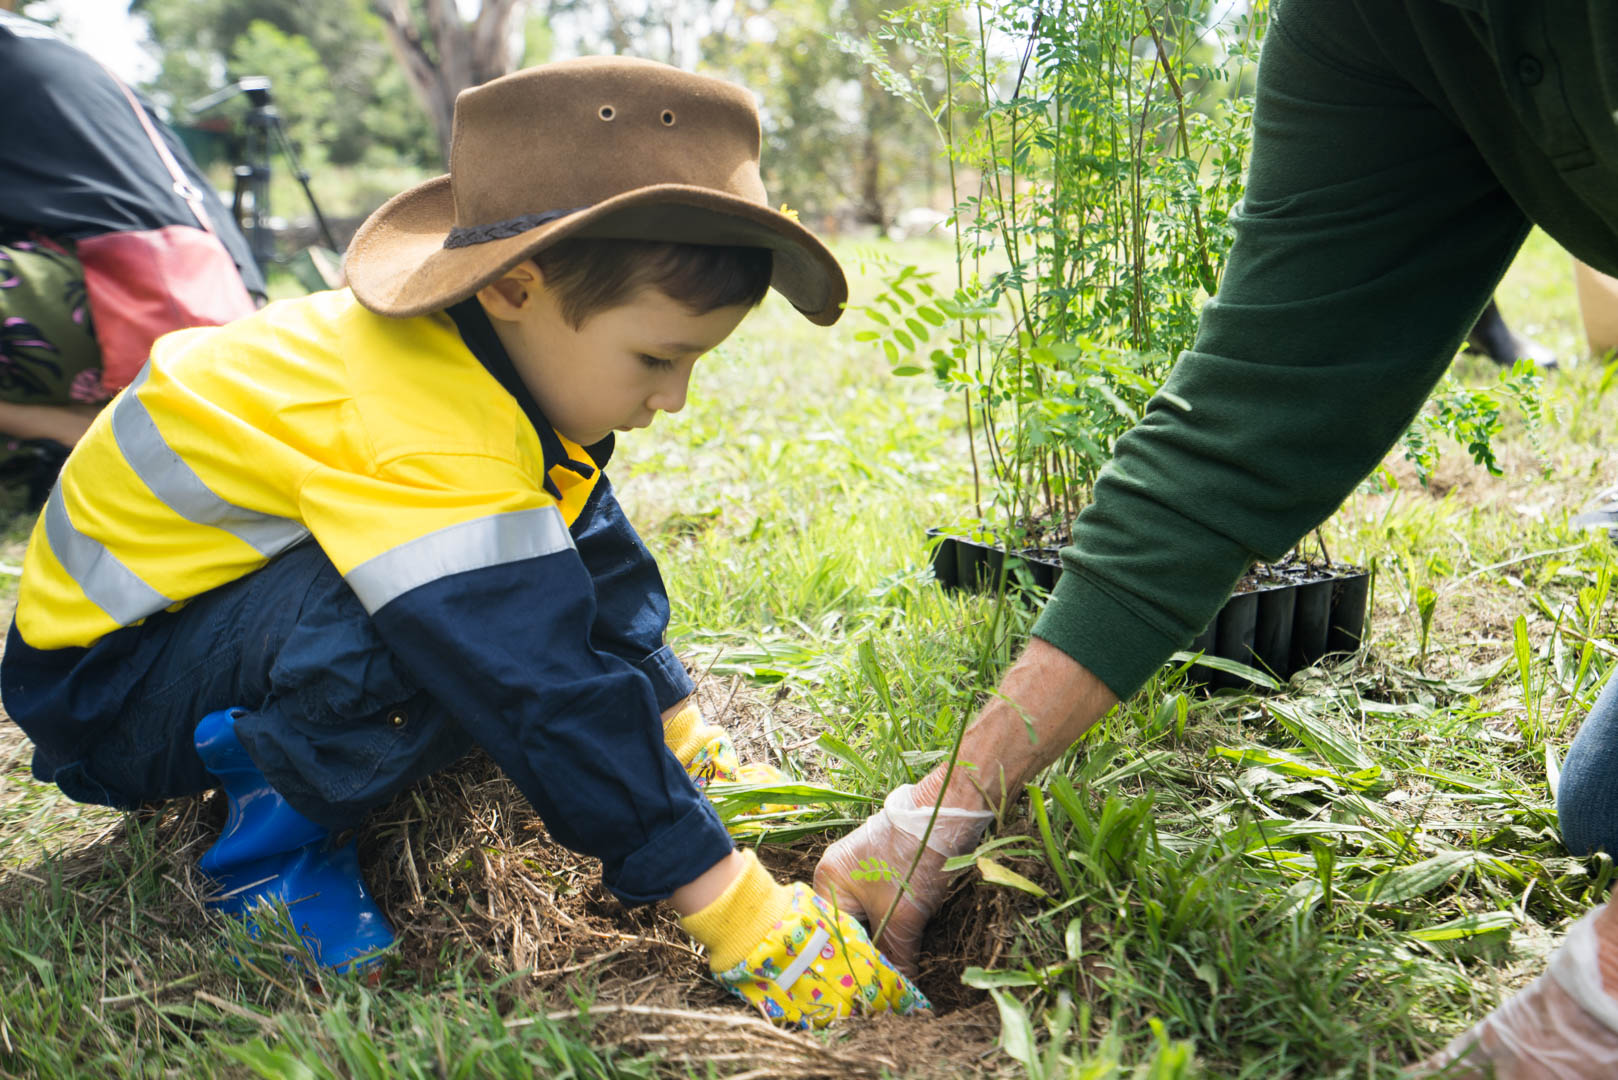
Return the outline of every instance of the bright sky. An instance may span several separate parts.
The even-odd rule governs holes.
[[[128,0],[38,0],[20,5],[21,14],[36,16],[59,13],[58,33],[99,60],[128,82],[141,82],[156,74],[158,64],[142,47],[148,39],[144,20],[130,17]]]

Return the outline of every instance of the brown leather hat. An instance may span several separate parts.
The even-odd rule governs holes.
[[[449,172],[393,197],[365,221],[349,246],[344,268],[356,299],[378,314],[403,317],[439,310],[466,298],[528,257],[567,237],[616,238],[767,247],[775,255],[772,285],[812,322],[828,326],[838,319],[848,291],[842,269],[827,248],[790,216],[769,208],[759,171],[760,126],[752,95],[740,86],[650,61],[618,57],[585,57],[529,68],[462,92],[456,102]]]

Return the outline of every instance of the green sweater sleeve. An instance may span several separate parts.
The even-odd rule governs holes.
[[[1207,625],[1251,560],[1276,558],[1333,511],[1398,438],[1443,372],[1527,232],[1526,219],[1452,115],[1395,72],[1351,4],[1306,0],[1278,5],[1259,66],[1249,183],[1224,281],[1203,313],[1194,348],[1178,358],[1165,387],[1191,406],[1181,411],[1166,394],[1153,399],[1139,425],[1122,438],[1063,554],[1065,573],[1033,632],[1083,664],[1121,697],[1132,694],[1168,656]]]

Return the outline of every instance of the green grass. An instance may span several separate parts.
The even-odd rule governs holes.
[[[996,856],[1029,865],[1045,896],[1018,895],[1011,951],[971,980],[995,994],[1007,1053],[960,1064],[1016,1076],[1391,1077],[1538,972],[1566,922],[1600,898],[1611,863],[1570,859],[1557,843],[1549,779],[1616,656],[1609,542],[1569,529],[1566,518],[1607,481],[1602,444],[1615,419],[1596,364],[1546,378],[1547,418],[1535,446],[1516,422],[1498,444],[1505,475],[1491,478],[1452,446],[1428,490],[1394,454],[1382,481],[1353,496],[1323,532],[1334,556],[1376,564],[1375,608],[1367,652],[1268,695],[1196,696],[1168,668],[1040,779],[1032,812],[1009,817]],[[879,352],[853,342],[857,316],[829,331],[809,326],[773,297],[732,342],[701,363],[687,412],[622,445],[612,470],[621,498],[658,557],[675,607],[670,639],[712,677],[740,678],[758,700],[784,703],[773,737],[793,768],[866,796],[927,770],[1019,645],[1032,613],[940,591],[925,570],[924,527],[960,516],[972,494],[959,408],[919,380],[893,378]],[[580,1008],[485,974],[477,955],[449,956],[430,979],[400,972],[378,987],[334,979],[318,997],[281,965],[275,944],[252,943],[176,902],[168,834],[64,799],[27,778],[27,750],[0,747],[0,1075],[388,1076],[644,1075],[659,1066],[584,1020],[544,1016]],[[1566,257],[1536,234],[1499,294],[1511,321],[1569,355],[1579,337]],[[948,249],[912,241],[902,254],[946,269]],[[1486,364],[1461,360],[1461,379],[1490,382]],[[13,525],[3,559],[17,562],[22,531]],[[1422,650],[1422,597],[1431,595],[1430,632]]]
[[[1452,446],[1427,490],[1395,451],[1381,479],[1354,496],[1324,532],[1333,555],[1377,566],[1376,606],[1369,652],[1267,696],[1189,696],[1169,671],[1104,722],[1038,785],[1047,820],[1020,845],[1050,865],[1046,912],[1023,930],[1018,959],[995,982],[1011,1030],[1026,1021],[1046,1048],[1025,1058],[1029,1076],[1149,1066],[1174,1076],[1173,1040],[1196,1049],[1185,1076],[1392,1076],[1537,972],[1558,928],[1602,897],[1611,863],[1570,859],[1559,845],[1546,762],[1558,763],[1611,665],[1610,546],[1604,536],[1571,530],[1565,521],[1605,482],[1601,442],[1612,420],[1596,363],[1549,376],[1538,449],[1515,418],[1497,446],[1506,475],[1491,477]],[[739,348],[713,362],[689,421],[629,454],[658,473],[671,458],[692,465],[682,489],[719,514],[653,534],[676,602],[675,634],[718,668],[799,687],[826,729],[824,766],[837,786],[873,794],[926,769],[946,748],[966,705],[991,684],[1028,621],[1019,608],[997,623],[991,602],[940,595],[923,570],[922,531],[963,511],[971,481],[956,411],[853,347],[843,364],[762,366]],[[1498,295],[1512,324],[1572,356],[1579,340],[1566,256],[1537,234]],[[633,470],[625,498],[637,512],[672,513],[664,478]],[[1482,386],[1496,377],[1487,362],[1463,357],[1456,377]],[[1427,650],[1420,649],[1419,589],[1435,593]],[[718,444],[724,462],[694,458],[690,447]]]

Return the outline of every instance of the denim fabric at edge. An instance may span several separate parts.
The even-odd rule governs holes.
[[[1584,721],[1571,747],[1561,772],[1557,794],[1557,806],[1561,833],[1568,848],[1574,855],[1583,856],[1598,850],[1618,856],[1618,672],[1614,673]]]

